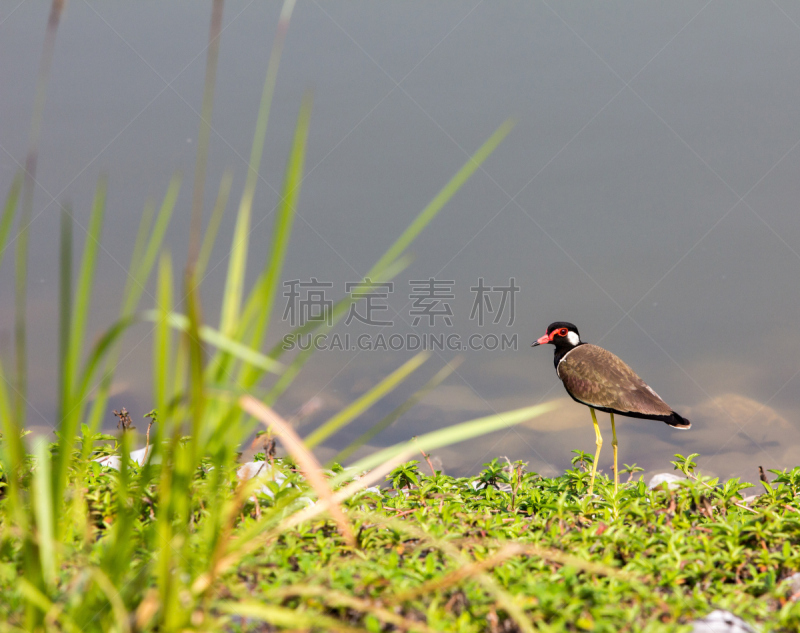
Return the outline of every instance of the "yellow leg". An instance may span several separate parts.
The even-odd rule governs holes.
[[[619,481],[618,470],[618,445],[616,433],[615,429],[615,425],[614,414],[610,413],[612,432],[613,437],[612,442],[613,451],[614,467],[614,474],[615,496],[618,490]]]
[[[596,453],[594,458],[588,494],[591,496],[593,492],[593,487],[595,479],[600,452],[603,442],[596,416],[595,411],[591,406],[590,410],[596,435]]]

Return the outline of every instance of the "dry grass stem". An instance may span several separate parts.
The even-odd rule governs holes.
[[[356,547],[356,539],[351,527],[339,502],[335,497],[323,474],[322,467],[314,456],[307,448],[291,426],[271,409],[251,396],[243,396],[240,400],[240,406],[248,413],[265,424],[269,428],[280,438],[286,449],[298,465],[309,483],[313,487],[321,501],[326,503],[326,509],[336,523],[342,536],[351,547]]]

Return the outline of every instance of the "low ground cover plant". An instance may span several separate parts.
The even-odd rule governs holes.
[[[587,497],[588,475],[586,455],[573,468],[556,478],[541,477],[522,464],[493,459],[476,477],[452,477],[430,469],[424,460],[401,463],[384,475],[382,485],[362,489],[341,503],[352,540],[325,512],[287,528],[286,518],[298,504],[306,509],[318,495],[291,458],[268,457],[257,477],[246,483],[237,477],[234,463],[213,484],[224,488],[229,522],[221,527],[208,512],[220,490],[210,493],[212,463],[203,460],[183,493],[190,528],[183,532],[179,558],[162,570],[160,466],[129,464],[120,471],[94,463],[70,472],[70,487],[82,488],[89,512],[84,533],[76,531],[61,543],[63,557],[44,597],[45,625],[60,630],[162,630],[169,628],[240,631],[285,630],[434,631],[691,631],[690,623],[719,607],[772,631],[796,631],[800,625],[795,575],[800,567],[800,504],[796,495],[800,482],[800,468],[780,473],[756,498],[742,499],[754,487],[733,479],[723,484],[695,473],[691,456],[674,462],[690,477],[673,489],[649,489],[642,479],[626,483],[615,498],[611,480],[599,477],[595,496]],[[24,625],[26,603],[35,591],[24,575],[24,539],[7,534],[0,552],[0,616],[8,630]],[[167,626],[159,576],[164,572],[184,577],[175,583],[175,627]],[[359,478],[336,465],[324,473],[328,482],[340,490]],[[229,541],[222,550],[210,529]],[[119,535],[123,533],[130,547],[120,552]],[[33,473],[38,465],[34,456],[29,461]]]

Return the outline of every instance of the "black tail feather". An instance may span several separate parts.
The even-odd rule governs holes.
[[[632,418],[662,421],[674,428],[684,430],[690,429],[692,425],[689,420],[672,411],[670,415],[665,415],[649,414],[630,411],[621,411],[610,408],[596,406],[588,404],[579,400],[570,394],[576,401],[596,410]]]
[[[673,411],[671,416],[668,418],[664,418],[664,421],[669,425],[675,428],[679,429],[686,430],[691,428],[691,422],[687,419],[681,416],[677,413]]]

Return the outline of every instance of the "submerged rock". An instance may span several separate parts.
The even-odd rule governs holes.
[[[781,582],[785,587],[787,592],[789,595],[789,599],[793,601],[800,599],[800,572],[797,572],[786,578]]]
[[[703,618],[693,622],[692,633],[759,633],[758,629],[753,627],[746,622],[729,611],[721,610],[715,610]]]
[[[671,490],[679,488],[679,483],[687,480],[683,477],[670,473],[660,473],[653,476],[648,484],[648,489],[653,489],[664,483],[667,483],[667,488]]]
[[[120,455],[107,455],[93,460],[105,467],[117,470],[121,470],[122,461]],[[144,464],[147,458],[148,454],[152,452],[152,446],[133,451],[129,454],[130,460],[140,466]]]
[[[286,479],[286,475],[278,469],[273,467],[267,462],[262,461],[254,462],[250,461],[241,465],[237,471],[237,476],[240,481],[246,481],[257,477],[276,482],[280,487]],[[255,494],[262,494],[270,498],[274,498],[274,493],[268,486],[263,485],[255,489]],[[297,499],[307,506],[314,505],[315,501],[306,496],[302,496]],[[256,495],[252,495],[249,500],[256,501]]]
[[[263,476],[274,481],[280,485],[285,481],[286,475],[278,469],[273,469],[269,462],[261,461],[254,462],[252,461],[242,464],[237,471],[237,476],[239,480],[249,480],[254,478]],[[256,489],[256,492],[263,494],[271,498],[275,495],[265,484]]]

